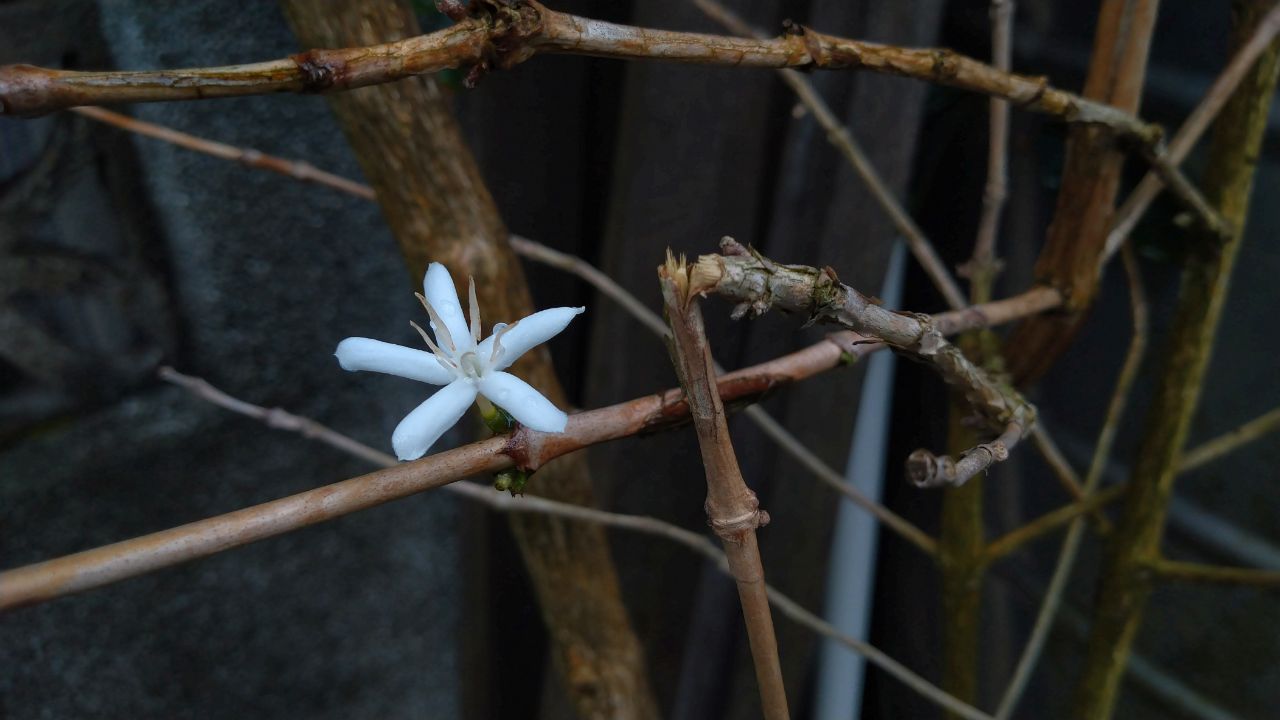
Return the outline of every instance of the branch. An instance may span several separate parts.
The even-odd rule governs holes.
[[[1259,24],[1246,44],[1238,50],[1195,109],[1174,135],[1162,156],[1172,168],[1182,163],[1250,70],[1280,32],[1280,5],[1276,5]],[[1161,173],[1153,170],[1148,172],[1116,213],[1109,233],[1101,262],[1105,264],[1120,247],[1163,187],[1165,180]]]
[[[1268,587],[1280,587],[1280,571],[1210,565],[1161,559],[1149,565],[1158,580],[1177,582],[1197,582]]]
[[[828,141],[843,155],[857,175],[861,178],[872,197],[886,214],[907,245],[912,254],[952,309],[961,308],[968,304],[963,293],[926,235],[905,210],[881,177],[847,126],[842,124],[811,82],[800,72],[788,69],[778,71],[779,76],[792,90],[818,123],[826,132]],[[692,0],[694,4],[708,16],[731,32],[747,37],[761,39],[765,36],[716,0]]]
[[[1050,511],[990,542],[984,552],[988,563],[1001,559],[1030,543],[1047,535],[1070,523],[1085,514],[1093,513],[1123,497],[1128,488],[1126,484],[1117,484],[1083,499]]]
[[[1001,435],[995,441],[975,447],[958,462],[946,457],[939,458],[924,450],[917,450],[908,461],[908,474],[918,486],[959,485],[994,462],[1005,459],[1010,449],[1029,431],[1035,421],[1035,409],[1017,391],[995,379],[965,358],[959,349],[947,342],[931,317],[886,311],[854,289],[840,283],[831,268],[780,265],[726,237],[721,244],[722,255],[702,255],[692,272],[695,293],[717,293],[739,302],[733,316],[758,315],[771,308],[809,313],[810,320],[840,324],[870,338],[874,338],[934,368],[946,382],[957,388],[986,422]]]
[[[962,270],[970,279],[974,287],[988,290],[1000,269],[995,250],[1001,215],[1007,195],[1008,170],[1007,161],[1009,126],[1009,104],[1004,100],[992,98],[989,105],[989,129],[987,178],[983,198],[983,206],[972,257]],[[1011,65],[1014,4],[1012,0],[992,0],[990,5],[993,65],[999,70],[1008,71]]]
[[[521,428],[511,435],[491,438],[381,471],[201,521],[36,564],[0,572],[0,610],[26,605],[99,587],[230,549],[431,489],[474,475],[518,466],[532,470],[561,455],[601,442],[668,429],[684,422],[689,411],[678,390],[667,390],[620,404],[571,415],[565,433],[545,434]],[[852,332],[840,332],[801,350],[717,378],[722,401],[733,403],[755,399],[771,389],[847,364],[848,360],[865,356],[884,347]],[[1001,324],[1056,306],[1056,296],[1037,289],[1020,296],[934,317],[936,327],[947,333],[961,332],[990,324]]]
[[[1184,452],[1178,470],[1179,474],[1189,472],[1213,461],[1267,435],[1280,429],[1280,408],[1276,408],[1224,434],[1205,442],[1193,449]]]
[[[711,560],[721,572],[730,573],[725,554],[702,535],[655,518],[609,512],[529,495],[514,496],[497,492],[476,484],[460,482],[444,485],[444,489],[503,513],[543,513],[664,538],[685,546]],[[379,466],[390,467],[398,464],[395,458],[307,418],[289,413],[279,408],[266,408],[242,401],[216,389],[203,380],[166,370],[164,378],[186,389],[202,400],[262,421],[274,428],[296,432]],[[927,699],[961,716],[975,720],[990,720],[989,716],[947,694],[870,644],[844,634],[771,586],[766,586],[770,601],[785,615],[797,623],[844,645]]]
[[[753,658],[764,717],[768,720],[788,720],[789,715],[777,645],[755,530],[769,523],[769,515],[759,508],[757,496],[747,486],[742,476],[728,430],[726,415],[714,379],[716,375],[696,293],[690,293],[688,268],[682,258],[679,262],[668,252],[667,262],[657,269],[671,332],[670,355],[680,380],[697,434],[707,481],[706,512],[709,524],[722,542],[731,574],[736,582]]]
[[[506,4],[491,0],[472,2],[473,16],[435,33],[368,47],[313,50],[284,59],[227,67],[125,72],[77,72],[18,65],[0,66],[0,114],[35,115],[80,105],[183,100],[290,92],[316,93],[352,89],[463,66],[471,67],[471,81],[490,69],[508,69],[535,55],[545,53],[767,68],[860,69],[915,78],[1007,99],[1021,107],[1070,122],[1102,125],[1149,146],[1162,135],[1159,128],[1120,110],[1050,86],[1045,80],[1006,73],[946,49],[897,47],[836,37],[791,24],[779,39],[759,40],[652,29],[614,24],[553,11],[531,0]]]

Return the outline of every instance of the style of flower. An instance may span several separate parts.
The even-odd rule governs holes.
[[[584,308],[561,307],[539,311],[512,324],[497,323],[489,337],[481,341],[480,315],[473,277],[469,287],[469,323],[465,317],[449,272],[439,263],[430,264],[424,280],[424,294],[416,294],[429,315],[433,338],[416,323],[411,323],[431,350],[427,352],[358,336],[340,341],[335,354],[342,368],[349,371],[366,370],[408,378],[443,387],[406,416],[392,433],[392,445],[400,461],[421,458],[447,429],[456,424],[479,395],[506,411],[511,417],[528,428],[544,432],[563,432],[568,416],[526,382],[504,371],[532,348],[559,334]]]

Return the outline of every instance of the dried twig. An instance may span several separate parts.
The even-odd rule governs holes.
[[[760,509],[757,497],[743,479],[729,433],[725,411],[715,383],[715,373],[696,292],[690,292],[689,274],[683,258],[678,262],[669,253],[667,261],[658,271],[665,311],[671,330],[670,354],[681,383],[698,438],[707,482],[706,512],[709,524],[722,542],[731,574],[736,582],[753,658],[764,717],[768,720],[785,720],[790,717],[756,535],[756,530],[769,522],[769,515]]]
[[[840,283],[831,269],[778,264],[726,237],[721,244],[722,255],[702,255],[693,270],[694,292],[716,293],[737,301],[736,318],[748,313],[758,315],[773,307],[786,311],[807,313],[811,320],[836,323],[881,341],[902,352],[933,367],[950,384],[957,388],[985,421],[1001,435],[995,441],[974,447],[959,462],[921,450],[914,452],[908,462],[908,474],[918,486],[959,485],[994,462],[1006,459],[1009,450],[1030,430],[1035,420],[1035,409],[1017,391],[995,379],[965,358],[959,349],[947,342],[929,316],[886,311],[856,290]]]
[[[1280,429],[1280,408],[1276,408],[1228,432],[1183,453],[1178,470],[1179,473],[1187,473],[1213,461]]]
[[[948,50],[904,48],[835,37],[794,25],[781,37],[769,40],[737,38],[619,25],[553,11],[531,0],[509,3],[485,0],[471,4],[473,14],[444,31],[369,47],[309,51],[284,59],[227,67],[131,72],[75,72],[16,65],[0,66],[0,114],[33,115],[80,105],[181,100],[288,92],[321,92],[346,90],[456,67],[468,66],[472,82],[488,70],[509,68],[539,53],[567,54],[765,68],[861,69],[916,78],[1008,99],[1019,106],[1072,122],[1098,124],[1150,146],[1160,138],[1160,129],[1118,109],[1050,86],[1045,80],[1006,73]]]
[[[995,249],[1001,214],[1006,199],[1008,174],[1007,159],[1009,127],[1009,104],[1002,99],[992,98],[989,105],[989,126],[987,178],[983,198],[983,207],[972,257],[963,269],[975,287],[989,291],[992,281],[1000,268]],[[992,34],[993,66],[1002,71],[1008,71],[1011,66],[1014,5],[1013,0],[992,0],[990,7]]]
[[[347,194],[369,200],[375,199],[374,190],[367,185],[320,169],[304,161],[286,159],[263,153],[255,149],[237,147],[195,136],[164,126],[135,119],[126,115],[95,107],[75,107],[72,111],[97,121],[141,135],[157,139],[191,150],[254,168],[281,174],[297,180],[323,185]]]

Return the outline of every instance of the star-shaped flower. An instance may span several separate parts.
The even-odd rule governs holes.
[[[470,322],[465,317],[451,277],[443,264],[431,263],[424,278],[424,294],[417,295],[429,315],[435,340],[416,323],[411,323],[421,335],[432,352],[413,349],[368,338],[354,337],[341,341],[335,353],[342,368],[349,371],[364,370],[379,372],[444,386],[405,417],[392,433],[392,445],[400,461],[421,458],[444,432],[453,426],[480,395],[498,406],[523,425],[542,432],[563,432],[568,416],[527,383],[504,370],[532,348],[559,334],[584,308],[565,307],[542,310],[509,325],[498,323],[490,337],[480,340],[480,316],[473,278],[469,290]]]

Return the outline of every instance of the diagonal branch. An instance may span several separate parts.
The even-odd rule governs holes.
[[[1007,459],[1009,450],[1035,425],[1035,408],[1012,388],[994,378],[967,359],[959,349],[947,341],[930,316],[886,311],[856,290],[839,282],[832,269],[778,264],[726,237],[721,244],[722,255],[702,255],[693,270],[694,291],[701,293],[717,293],[739,302],[733,316],[758,315],[773,307],[786,311],[807,313],[811,320],[840,324],[870,338],[878,339],[896,350],[933,367],[947,383],[957,388],[991,428],[1000,434],[995,441],[975,446],[958,461],[918,449],[908,461],[908,474],[918,486],[960,485],[993,463]]]
[[[1280,587],[1280,571],[1212,565],[1161,559],[1149,564],[1158,580],[1184,582],[1196,582],[1266,587]]]

